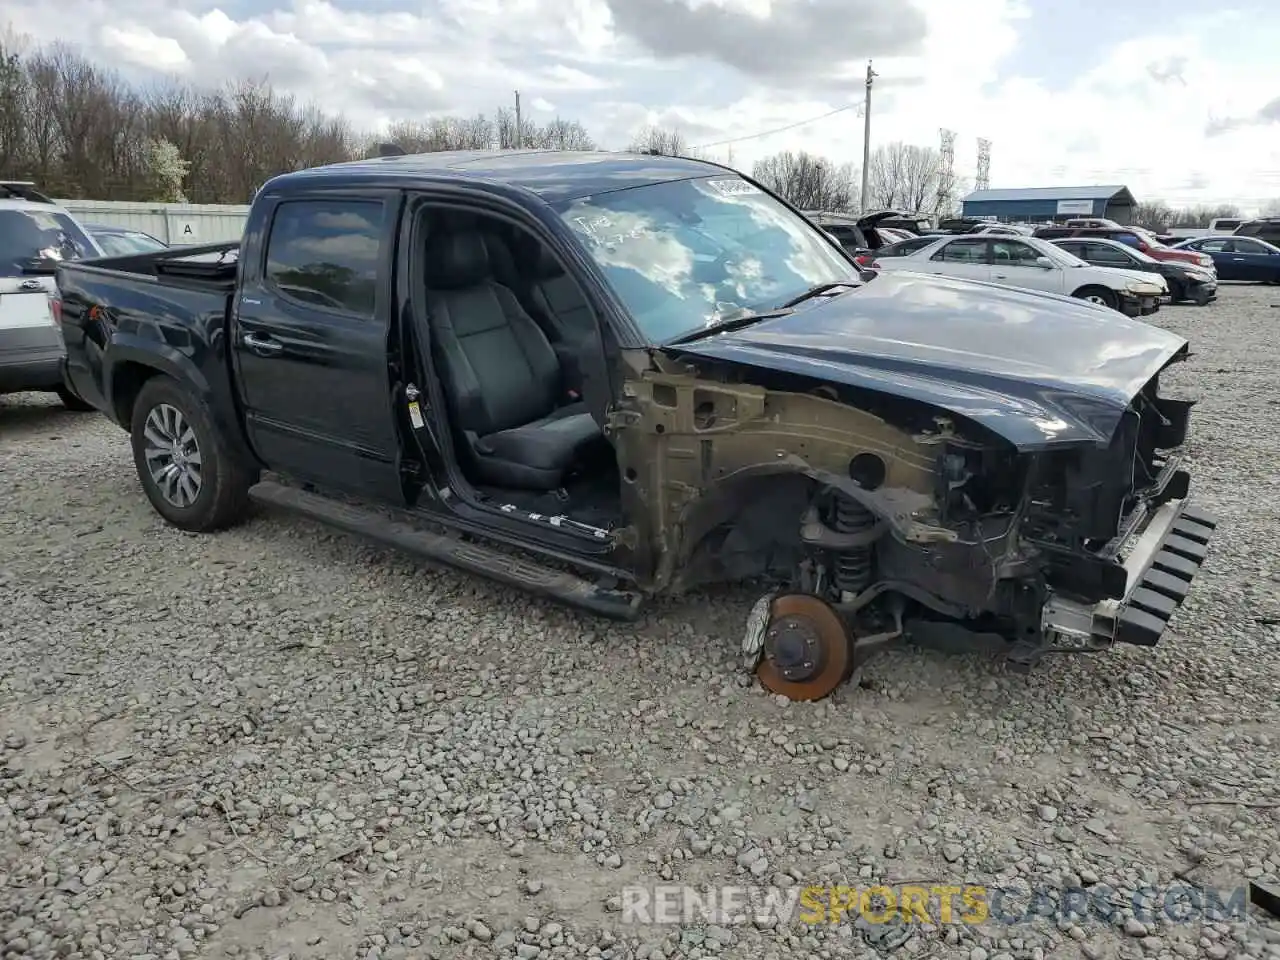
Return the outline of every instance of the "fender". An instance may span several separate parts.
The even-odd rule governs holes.
[[[118,377],[127,366],[136,364],[169,377],[184,386],[203,404],[235,455],[247,463],[259,464],[247,443],[238,417],[239,403],[231,390],[227,377],[218,383],[211,383],[199,366],[183,351],[169,344],[117,330],[110,335],[110,349],[104,352],[103,377],[104,390],[112,419],[128,432],[131,428],[129,418],[118,404]],[[220,343],[210,344],[212,357],[225,363]]]

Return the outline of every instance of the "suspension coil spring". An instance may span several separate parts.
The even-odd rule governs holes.
[[[848,549],[837,552],[834,557],[833,581],[835,586],[842,591],[856,593],[869,586],[872,578],[872,547]],[[852,499],[836,494],[831,510],[830,523],[833,530],[842,533],[853,533],[871,529],[876,521],[874,514]]]

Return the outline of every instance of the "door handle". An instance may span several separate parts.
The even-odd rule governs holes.
[[[1238,262],[1243,262],[1244,258],[1242,257],[1232,257],[1233,261]]]
[[[282,352],[284,348],[283,344],[269,337],[252,333],[243,335],[242,343],[251,351],[261,356],[273,356]]]
[[[1007,279],[1007,275],[1003,274],[994,274],[993,277],[995,279]]]

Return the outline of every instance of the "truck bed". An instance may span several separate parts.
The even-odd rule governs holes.
[[[194,384],[227,409],[234,409],[225,346],[229,307],[236,292],[238,243],[180,248],[139,255],[64,262],[57,265],[56,281],[62,304],[62,331],[67,357],[66,375],[76,393],[112,417],[116,412],[111,398],[118,388],[115,371],[133,355],[146,356],[151,366],[159,363],[165,372]]]
[[[213,292],[230,292],[235,286],[238,267],[239,242],[225,242],[217,244],[170,248],[156,252],[115,257],[105,257],[82,261],[69,261],[58,266],[58,276],[86,273],[127,274],[130,278],[183,286],[197,286]]]

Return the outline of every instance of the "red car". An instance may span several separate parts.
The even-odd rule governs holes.
[[[1205,254],[1190,250],[1170,248],[1161,243],[1152,232],[1136,226],[1114,227],[1040,227],[1034,233],[1035,237],[1047,240],[1086,237],[1099,237],[1114,240],[1133,247],[1158,261],[1191,263],[1214,272],[1214,264],[1212,258]]]

